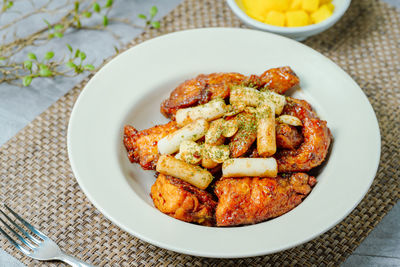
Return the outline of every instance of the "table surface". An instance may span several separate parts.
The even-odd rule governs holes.
[[[342,265],[343,267],[360,266],[400,266],[400,203],[397,203],[393,208],[370,234]],[[400,0],[383,0],[391,5],[396,6],[400,12]]]
[[[353,253],[341,266],[400,266],[400,205],[398,202],[395,206]],[[7,96],[0,98],[0,146],[4,143],[26,125],[35,117],[45,110],[61,96],[69,90],[69,87],[58,90],[38,90],[38,84],[31,94],[28,90],[29,96],[34,103],[34,114],[25,108],[28,100],[26,100],[26,90],[11,90],[2,85],[2,94]],[[179,3],[181,0],[176,0],[166,4],[161,5],[159,1],[151,1],[145,3],[138,1],[133,1],[136,9],[143,10],[148,8],[150,4],[156,2],[160,10],[160,16],[165,14]],[[22,266],[19,262],[0,249],[0,266]],[[130,37],[123,42],[126,42],[141,32],[130,30],[127,35]],[[400,12],[400,0],[383,0],[391,4],[398,7]],[[83,77],[79,77],[69,83],[76,84]],[[35,99],[39,99],[43,96],[47,101],[35,101]],[[93,53],[96,57],[100,54]]]
[[[363,242],[342,265],[347,267],[354,266],[400,266],[400,203],[397,203],[394,207]],[[400,10],[400,0],[383,0],[386,2],[396,7]]]

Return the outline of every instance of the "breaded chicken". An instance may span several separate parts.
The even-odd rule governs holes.
[[[255,75],[246,76],[238,73],[220,73],[202,74],[192,79],[185,81],[173,90],[168,98],[162,102],[160,110],[163,115],[169,118],[173,118],[178,109],[190,107],[206,103],[215,98],[220,97],[225,99],[229,96],[231,87],[235,85],[242,85],[254,87],[259,89],[263,87],[276,92],[282,94],[291,88],[299,84],[299,79],[290,67],[282,67],[278,68],[269,69],[259,76]]]
[[[316,119],[318,119],[318,116],[310,104],[306,100],[298,99],[290,97],[286,97],[287,101],[287,102],[281,114],[294,116],[302,120],[305,118]]]
[[[232,158],[236,158],[241,156],[245,154],[249,150],[251,146],[255,141],[257,137],[257,130],[256,117],[254,113],[248,113],[244,112],[237,115],[236,119],[238,123],[238,130],[235,134],[230,141],[231,141],[229,145],[230,150],[230,154]]]
[[[307,101],[298,99],[288,98],[288,102],[283,111],[283,114],[291,115],[300,119],[303,125],[302,129],[302,133],[304,140],[297,149],[289,150],[282,150],[277,152],[274,156],[278,163],[278,172],[299,172],[308,171],[322,164],[327,156],[332,137],[326,121],[320,120]]]
[[[160,110],[163,115],[169,118],[173,117],[178,109],[194,106],[206,103],[213,99],[218,97],[225,98],[229,96],[231,85],[240,85],[247,76],[237,73],[213,73],[207,75],[203,74],[199,75],[195,78],[184,82],[174,89],[171,93],[168,99],[164,100],[161,105]]]
[[[176,113],[178,109],[185,108],[208,102],[211,97],[206,89],[206,82],[202,79],[198,79],[199,76],[193,79],[185,81],[173,90],[168,98],[163,101],[160,107],[160,111],[164,116],[168,118],[172,118]]]
[[[243,75],[238,73],[213,73],[208,75],[203,75],[205,76],[204,78],[207,84],[207,89],[210,93],[211,95],[211,99],[213,99],[219,97],[224,99],[228,97],[230,94],[230,90],[233,85],[240,85],[246,78],[247,77]]]
[[[216,222],[217,226],[230,226],[250,224],[254,224],[272,218],[279,216],[291,210],[301,203],[303,198],[309,194],[311,187],[315,185],[316,179],[304,173],[296,173],[287,178],[280,177],[274,178],[260,178],[256,177],[234,178],[225,178],[216,182],[215,192],[219,200],[216,210]]]
[[[260,75],[261,85],[268,89],[273,91],[279,94],[284,94],[286,91],[299,84],[300,80],[294,72],[290,67],[286,66],[286,67],[273,68],[266,71]]]
[[[180,179],[170,176],[159,174],[157,179],[151,188],[151,194],[155,207],[164,213],[170,216],[183,221],[204,225],[211,226],[215,224],[214,214],[217,203],[213,198],[211,194],[192,185]]]
[[[172,121],[163,125],[158,125],[148,129],[140,131],[136,130],[133,126],[126,125],[124,129],[124,144],[126,149],[128,153],[129,160],[133,163],[139,163],[143,169],[148,170],[155,170],[156,165],[159,155],[157,147],[157,144],[159,140],[178,129],[176,122]]]
[[[303,141],[303,137],[302,135],[296,127],[286,124],[277,124],[276,129],[276,144],[278,148],[289,149],[296,149]]]

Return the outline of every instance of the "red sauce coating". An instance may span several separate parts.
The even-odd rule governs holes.
[[[216,220],[217,226],[232,226],[257,223],[272,218],[279,216],[289,211],[301,203],[302,199],[311,192],[311,188],[315,183],[315,178],[311,177],[304,173],[296,173],[287,178],[280,177],[274,178],[261,178],[255,177],[233,178],[226,178],[217,182],[215,188],[215,192],[219,200],[216,210]]]

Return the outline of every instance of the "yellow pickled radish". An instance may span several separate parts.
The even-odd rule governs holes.
[[[320,0],[320,5],[323,5],[331,2],[331,0]]]
[[[335,8],[334,4],[332,3],[328,3],[321,6],[326,6],[331,10],[332,14]]]
[[[285,15],[284,13],[272,10],[268,12],[265,21],[265,23],[276,26],[285,26]]]
[[[319,6],[319,0],[303,0],[302,3],[302,8],[303,10],[311,13],[317,11]]]
[[[287,10],[289,8],[290,4],[290,0],[278,0],[280,1],[274,0],[264,0],[264,4],[269,12],[270,11],[272,10],[275,11],[279,11],[283,12]]]
[[[247,14],[251,17],[257,20],[262,21],[263,21],[268,11],[267,7],[265,5],[264,0],[243,0],[242,2]]]
[[[311,18],[313,23],[318,23],[323,21],[332,15],[332,11],[330,9],[327,5],[323,5],[316,11],[311,14]]]
[[[289,10],[300,10],[302,6],[302,0],[292,0]]]
[[[257,20],[270,25],[289,27],[300,27],[321,22],[332,15],[335,7],[331,0],[236,0],[239,7],[245,11],[247,15]]]
[[[310,20],[309,16],[306,11],[301,10],[297,10],[299,11],[290,11],[286,12],[286,16],[287,26],[292,27],[298,27],[305,26],[310,24]]]

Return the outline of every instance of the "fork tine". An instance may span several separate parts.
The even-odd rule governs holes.
[[[4,231],[0,228],[0,233],[2,233],[9,241],[13,246],[14,244],[14,246],[25,254],[29,254],[30,252],[28,250],[21,246],[17,243]]]
[[[16,236],[17,236],[18,239],[32,249],[36,248],[30,243],[30,242],[25,239],[9,226],[4,220],[0,218],[0,221]]]
[[[10,208],[5,204],[3,205],[21,222],[29,229],[34,233],[36,234],[43,239],[45,239],[48,237],[43,233],[41,232],[26,221],[22,218]]]
[[[22,232],[29,240],[35,242],[33,243],[39,244],[41,241],[36,238],[32,235],[27,232],[21,227],[16,223],[6,214],[0,209],[0,211],[3,215],[5,217],[16,227],[18,228],[18,230]]]

